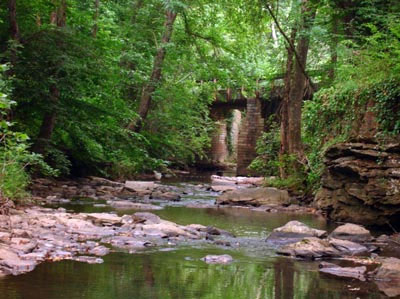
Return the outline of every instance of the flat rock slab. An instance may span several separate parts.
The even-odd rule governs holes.
[[[274,188],[266,188],[260,187],[258,188],[238,189],[231,191],[226,192],[217,198],[217,203],[222,205],[226,204],[231,205],[244,205],[257,206],[275,204],[285,205],[290,203],[289,193],[285,190],[281,190]]]
[[[200,259],[208,264],[228,264],[232,262],[233,260],[233,258],[229,255],[226,254],[222,255],[208,255]]]
[[[319,266],[319,270],[320,272],[338,277],[347,278],[354,278],[359,280],[364,281],[366,280],[365,275],[367,268],[366,266],[356,267],[341,267],[335,264],[324,262],[322,262]]]

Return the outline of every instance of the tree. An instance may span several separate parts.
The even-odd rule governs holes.
[[[50,86],[49,93],[49,109],[44,114],[41,126],[35,143],[32,148],[34,152],[41,154],[45,154],[47,149],[48,144],[50,141],[56,124],[57,112],[57,107],[59,103],[60,95],[60,91],[57,86],[57,82],[55,82]],[[50,19],[51,24],[56,26],[59,29],[65,27],[66,23],[67,0],[61,0],[56,10],[51,13]],[[57,81],[57,74],[54,74],[54,80]]]
[[[168,9],[167,8],[165,15],[164,31],[159,48],[154,59],[152,72],[149,80],[143,88],[142,93],[140,100],[138,113],[139,119],[136,120],[129,125],[129,128],[136,132],[140,132],[146,119],[148,112],[150,108],[152,96],[157,86],[160,82],[162,77],[162,69],[164,61],[166,54],[166,48],[172,36],[174,23],[176,19],[177,15],[176,13]]]

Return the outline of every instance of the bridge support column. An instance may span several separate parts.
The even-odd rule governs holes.
[[[237,154],[237,175],[243,176],[252,175],[256,175],[247,168],[253,160],[257,156],[256,151],[256,144],[258,139],[262,134],[264,130],[264,118],[262,118],[262,107],[260,99],[257,98],[247,99],[247,108],[246,117],[242,121],[239,133],[238,141]]]
[[[227,141],[227,125],[226,120],[220,120],[216,121],[216,129],[212,137],[211,146],[211,159],[213,162],[217,162],[219,164],[223,164],[223,163],[228,157],[229,153],[227,144],[226,139]]]

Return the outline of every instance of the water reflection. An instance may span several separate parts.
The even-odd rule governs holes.
[[[98,299],[109,298],[210,298],[305,298],[382,298],[375,287],[364,283],[347,282],[320,276],[317,270],[317,264],[311,263],[302,263],[284,258],[274,257],[251,259],[239,252],[232,252],[236,262],[229,265],[207,265],[199,260],[203,255],[222,253],[220,249],[211,248],[207,249],[192,249],[188,248],[167,252],[160,252],[131,255],[120,253],[111,254],[105,258],[105,263],[100,265],[91,265],[75,262],[64,262],[40,265],[36,271],[17,277],[8,277],[0,280],[0,298],[30,298],[34,299],[51,298],[94,298]],[[361,291],[353,292],[348,289],[359,289]]]

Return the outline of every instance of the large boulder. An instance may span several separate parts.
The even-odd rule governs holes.
[[[327,232],[323,230],[319,230],[317,229],[311,228],[303,223],[298,221],[291,221],[281,227],[274,229],[267,239],[267,243],[278,245],[283,245],[297,242],[301,240],[306,237],[315,237],[320,238],[326,236]]]
[[[329,148],[325,155],[325,163],[326,169],[321,179],[322,187],[316,195],[315,201],[316,206],[325,211],[330,218],[339,221],[350,221],[356,223],[368,225],[383,225],[395,220],[400,214],[400,143],[381,145],[372,141],[340,143]]]
[[[289,193],[285,190],[280,190],[275,188],[265,187],[258,187],[260,188],[239,189],[227,192],[221,195],[217,199],[217,204],[226,205],[249,205],[253,206],[270,205],[286,205],[290,203]]]
[[[372,240],[372,235],[371,237],[370,231],[359,225],[354,224],[350,223],[346,223],[346,224],[340,226],[335,229],[330,235],[330,237],[338,239],[347,240],[355,242],[367,242]]]

